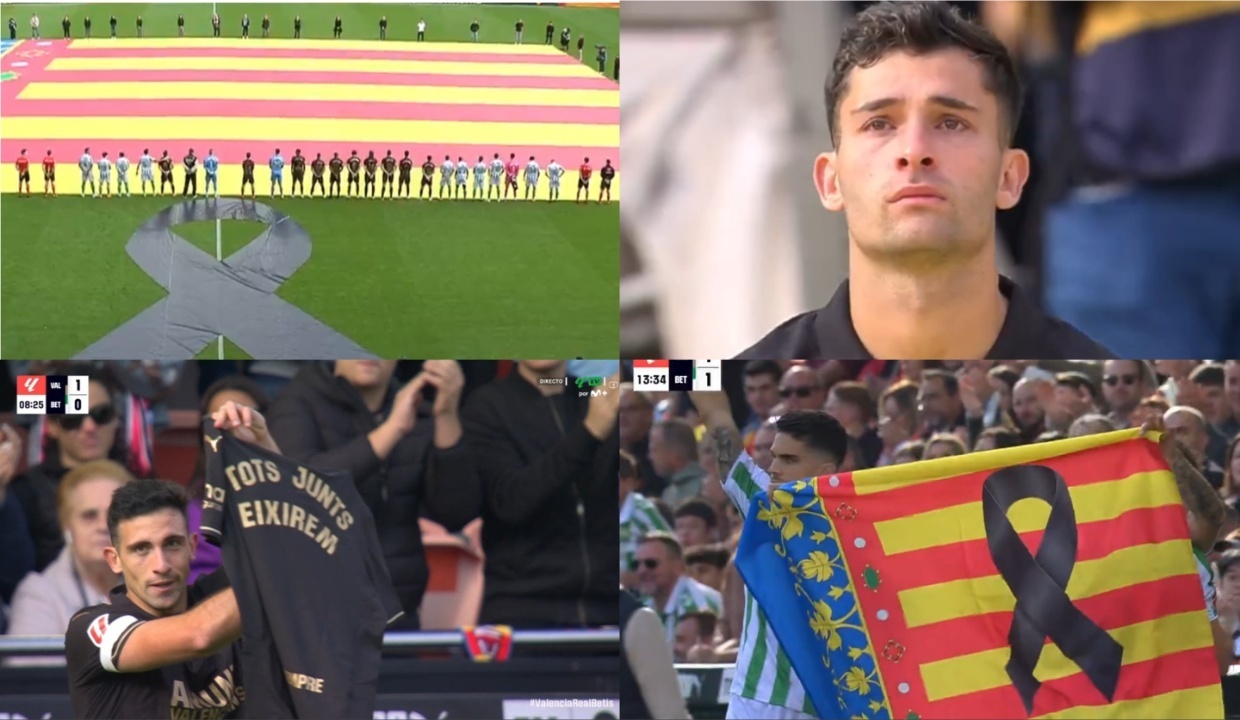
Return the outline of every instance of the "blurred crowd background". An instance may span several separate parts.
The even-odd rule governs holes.
[[[1163,415],[1166,430],[1181,440],[1202,473],[1234,509],[1240,487],[1240,361],[969,361],[775,362],[723,362],[724,385],[748,450],[762,469],[769,467],[777,417],[792,410],[821,410],[836,418],[850,435],[849,448],[841,470],[852,471],[1136,427],[1153,414]],[[685,393],[639,393],[623,382],[619,418],[621,453],[620,480],[621,579],[626,589],[649,604],[663,619],[667,642],[677,663],[734,663],[744,609],[743,583],[733,564],[742,521],[723,491],[711,441]],[[1214,549],[1220,575],[1218,610],[1240,620],[1240,536],[1232,527]]]
[[[1032,176],[1018,207],[998,214],[1000,270],[1032,290],[1045,309],[1073,323],[1121,356],[1235,356],[1240,350],[1240,140],[1231,121],[1240,111],[1240,86],[1232,79],[1240,61],[1240,2],[1220,0],[1201,2],[952,2],[991,30],[1013,53],[1026,86],[1025,107],[1015,142],[1032,156]],[[622,39],[630,59],[622,94],[622,144],[631,195],[622,210],[621,356],[659,357],[729,356],[799,312],[824,305],[848,271],[845,217],[823,210],[811,182],[813,157],[830,147],[822,92],[843,25],[868,2],[661,2],[624,5]],[[731,279],[722,293],[719,278]]]
[[[618,530],[612,497],[605,487],[617,471],[616,393],[592,397],[563,382],[565,376],[607,376],[617,371],[618,361],[341,361],[329,362],[5,362],[0,409],[0,630],[12,635],[62,635],[74,611],[103,601],[120,579],[107,566],[101,550],[110,543],[105,521],[113,490],[136,477],[159,477],[188,488],[190,532],[198,530],[204,486],[202,417],[229,400],[260,409],[284,455],[317,468],[349,471],[374,517],[385,559],[407,615],[392,630],[445,629],[477,624],[507,624],[517,628],[598,627],[615,624],[618,580],[611,564]],[[16,377],[27,373],[90,376],[89,415],[14,415]],[[401,389],[433,366],[440,377],[457,376],[456,391],[443,384],[418,396]],[[200,540],[189,582],[221,565],[220,550]],[[403,403],[411,404],[416,417],[411,429],[397,420]],[[5,662],[63,663],[63,658],[18,659]]]

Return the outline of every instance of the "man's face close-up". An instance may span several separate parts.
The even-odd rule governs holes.
[[[823,203],[829,210],[846,212],[850,238],[866,256],[934,261],[942,258],[976,255],[993,242],[995,208],[1008,209],[1017,203],[1027,175],[1027,159],[1022,151],[1003,148],[1003,128],[997,97],[983,86],[983,69],[962,49],[951,48],[920,55],[892,52],[871,66],[851,69],[838,111],[839,144],[835,152],[820,156],[814,172]]]

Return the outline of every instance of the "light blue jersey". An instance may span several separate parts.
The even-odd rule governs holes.
[[[496,157],[490,164],[490,171],[491,185],[499,185],[504,169],[504,165],[503,161]]]
[[[204,167],[208,177],[214,177],[218,173],[219,161],[218,157],[211,153],[204,161]]]
[[[464,186],[467,182],[469,175],[469,165],[462,160],[457,161],[456,170],[456,180],[458,186]]]
[[[140,159],[139,164],[140,172],[143,179],[153,180],[153,173],[154,159],[148,154],[144,154]]]
[[[111,161],[104,157],[98,162],[99,176],[101,181],[108,182],[110,178],[112,166]]]
[[[116,167],[119,179],[124,180],[126,179],[130,169],[130,162],[128,158],[121,156],[116,163]]]
[[[561,165],[553,161],[547,168],[547,172],[551,187],[558,187],[565,170]]]
[[[282,156],[277,154],[271,157],[269,161],[269,165],[271,172],[272,179],[282,179],[282,171],[285,165],[285,162]]]
[[[94,164],[93,158],[88,153],[84,153],[79,160],[79,167],[84,177],[91,175]]]
[[[455,165],[449,160],[445,160],[440,167],[441,175],[441,185],[446,185],[450,183],[450,180],[455,170]]]
[[[541,169],[539,165],[536,161],[532,160],[527,163],[525,170],[525,178],[527,183],[537,185],[541,173]]]
[[[487,171],[487,166],[485,162],[480,161],[473,167],[474,181],[475,187],[482,187]]]

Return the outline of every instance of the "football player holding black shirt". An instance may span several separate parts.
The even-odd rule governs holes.
[[[432,192],[433,178],[436,167],[431,156],[428,155],[426,160],[422,165],[423,176],[420,185],[419,198],[421,198],[424,190],[429,199],[433,199]]]
[[[359,174],[362,162],[361,158],[357,154],[354,150],[347,163],[349,175],[346,186],[346,194],[350,196],[355,196],[354,193],[360,194],[360,176]]]
[[[318,153],[311,165],[313,175],[310,195],[312,198],[315,185],[319,188],[321,195],[326,196],[323,179],[325,167],[325,163],[322,159],[321,153]]]
[[[292,160],[292,173],[293,177],[292,188],[292,194],[297,194],[300,188],[301,197],[305,195],[304,184],[304,177],[306,165],[305,157],[301,155],[300,150],[297,149]]]
[[[340,158],[338,153],[333,153],[333,157],[329,164],[331,174],[329,182],[329,191],[334,188],[334,197],[340,197],[340,180],[344,165],[344,161]]]
[[[390,149],[382,161],[383,177],[382,188],[380,192],[381,199],[385,190],[388,194],[390,199],[394,199],[394,177],[397,161],[392,155]]]
[[[400,170],[400,175],[398,187],[398,194],[400,188],[403,188],[404,196],[407,197],[411,194],[411,172],[413,164],[409,151],[405,151],[405,153],[399,164]]]
[[[375,175],[378,163],[378,159],[374,155],[373,150],[369,152],[364,164],[366,173],[364,185],[365,197],[374,197],[375,185]]]

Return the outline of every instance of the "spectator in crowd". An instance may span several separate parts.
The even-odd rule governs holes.
[[[109,566],[102,551],[111,544],[107,526],[107,514],[114,491],[133,480],[132,475],[122,466],[110,460],[94,460],[78,465],[66,474],[57,486],[57,509],[60,525],[64,528],[65,546],[55,560],[42,572],[29,574],[19,585],[13,599],[8,635],[63,635],[74,613],[85,607],[107,603],[109,592],[122,580]],[[22,658],[20,664],[64,665],[64,657]]]
[[[995,402],[986,404],[984,420],[984,427],[992,427],[1001,423],[1013,415],[1012,395],[1016,385],[1021,379],[1021,374],[1009,365],[996,365],[988,370],[986,374],[986,384],[993,392],[991,399]]]
[[[821,410],[827,399],[827,393],[815,371],[805,365],[793,365],[784,373],[779,386],[779,396],[782,400],[781,404],[786,412],[796,410]]]
[[[1183,445],[1189,459],[1216,490],[1222,488],[1223,476],[1223,469],[1209,460],[1206,452],[1209,440],[1208,425],[1202,413],[1194,408],[1180,405],[1171,407],[1163,414],[1165,430]]]
[[[1022,438],[1027,442],[1035,438],[1047,429],[1045,419],[1045,398],[1053,396],[1053,386],[1045,380],[1032,378],[1023,378],[1016,383],[1012,393],[1012,418]]]
[[[701,494],[701,497],[715,514],[717,522],[714,534],[717,538],[726,538],[733,527],[732,520],[726,509],[731,506],[723,489],[723,479],[720,477],[714,440],[708,433],[698,429],[695,433],[699,436],[698,443],[698,462],[705,472]],[[700,422],[699,418],[693,422]]]
[[[258,383],[244,375],[229,375],[215,381],[202,395],[200,406],[201,416],[209,416],[229,401],[258,410],[264,417],[268,417],[268,400]],[[205,498],[206,472],[206,437],[199,446],[198,458],[188,489],[190,501],[187,506],[187,526],[190,533],[198,533],[201,526],[202,512],[202,502]],[[196,552],[191,560],[189,581],[191,585],[200,576],[208,574],[221,566],[222,556],[220,548],[211,543],[200,540]]]
[[[1097,385],[1087,374],[1077,371],[1067,371],[1056,374],[1053,401],[1047,409],[1047,428],[1067,432],[1075,420],[1084,415],[1098,412],[1100,399]]]
[[[771,449],[776,433],[776,423],[777,417],[772,417],[763,422],[753,434],[752,449],[751,453],[759,467],[768,468],[772,460]]]
[[[1196,405],[1193,401],[1196,397],[1194,384],[1191,384],[1190,375],[1198,364],[1193,360],[1158,360],[1154,361],[1155,370],[1165,379],[1158,387],[1156,391],[1173,405]],[[1193,395],[1180,397],[1181,388]]]
[[[1090,413],[1077,418],[1072,424],[1068,432],[1067,437],[1077,437],[1112,432],[1118,429],[1110,416],[1094,413]]]
[[[1233,436],[1240,432],[1240,360],[1228,360],[1223,363],[1224,367],[1224,392],[1228,407],[1231,411],[1231,419],[1223,424],[1219,429],[1227,436]]]
[[[924,459],[930,459],[925,457],[926,443],[920,440],[910,440],[902,444],[898,447],[893,455],[891,464],[894,465],[920,461]]]
[[[744,370],[744,395],[751,414],[741,426],[742,439],[746,447],[751,449],[756,431],[772,414],[773,410],[779,402],[778,387],[783,372],[778,363],[772,360],[755,360],[746,364]]]
[[[703,612],[718,616],[722,609],[722,601],[719,592],[695,580],[686,573],[681,545],[672,533],[649,533],[644,537],[637,551],[638,573],[638,587],[648,605],[658,613],[664,625],[667,643],[673,643],[678,623],[686,616]]]
[[[689,715],[678,684],[671,651],[665,641],[659,619],[654,611],[642,605],[626,591],[620,594],[619,617],[622,650],[620,654],[619,695],[624,717],[636,720],[689,720]]]
[[[715,661],[713,649],[717,620],[717,616],[709,612],[698,612],[682,615],[676,626],[672,645],[675,662],[698,663],[710,663]]]
[[[393,584],[406,612],[394,627],[417,630],[420,604],[428,582],[428,570],[418,519],[423,515],[456,532],[478,515],[479,502],[473,459],[464,442],[458,408],[464,380],[456,361],[426,360],[420,374],[402,387],[392,379],[397,361],[341,360],[306,364],[272,405],[268,422],[273,437],[286,456],[322,470],[348,472],[373,515],[380,542]],[[434,390],[434,401],[424,403],[424,397]]]
[[[166,402],[177,386],[185,365],[185,361],[110,361],[106,363],[112,375],[122,387],[132,395],[146,400],[154,427],[161,428],[168,425],[167,407]]]
[[[1012,447],[1022,444],[1022,437],[1011,428],[1003,426],[987,427],[980,433],[973,447],[973,452],[981,452]]]
[[[482,491],[482,542],[485,555],[485,592],[480,622],[526,627],[580,627],[615,623],[619,580],[615,557],[620,521],[608,485],[618,474],[619,438],[617,423],[620,392],[584,396],[564,385],[540,382],[565,377],[567,363],[561,360],[521,360],[516,372],[474,391],[464,411],[468,437],[475,454]]]
[[[58,557],[64,546],[64,534],[59,522],[57,508],[57,486],[68,471],[84,463],[105,458],[122,462],[123,454],[117,443],[118,434],[117,411],[113,401],[119,394],[118,388],[107,377],[91,365],[69,366],[64,374],[89,376],[89,413],[85,415],[48,415],[44,460],[24,473],[12,482],[10,489],[24,511],[27,525],[36,549],[35,571],[42,572]]]
[[[1216,595],[1215,601],[1220,624],[1224,630],[1232,639],[1231,662],[1240,657],[1240,549],[1230,549],[1222,554],[1217,561],[1215,569]]]
[[[922,373],[919,399],[925,436],[937,433],[956,433],[963,438],[967,430],[965,410],[961,398],[958,378],[952,372],[941,369],[930,369]]]
[[[1233,416],[1225,395],[1225,370],[1222,364],[1212,362],[1202,364],[1193,369],[1188,376],[1194,390],[1192,394],[1197,402],[1191,404],[1202,412],[1209,426],[1209,440],[1207,452],[1211,460],[1220,465],[1225,464],[1225,450],[1230,436],[1227,433],[1227,425],[1232,421]]]
[[[0,555],[0,634],[3,630],[5,614],[2,607],[8,605],[18,584],[35,567],[35,553],[33,540],[28,530],[20,502],[9,489],[20,462],[21,439],[16,430],[7,424],[0,424],[0,547],[5,549]]]
[[[1130,414],[1137,406],[1140,400],[1154,391],[1151,371],[1145,361],[1120,359],[1105,361],[1103,367],[1103,395],[1109,409],[1109,416],[1115,426],[1120,429],[1129,427],[1131,421]]]
[[[680,504],[675,511],[675,535],[683,548],[688,549],[717,541],[718,521],[717,513],[710,503],[700,497],[691,497]]]
[[[1225,453],[1224,478],[1220,493],[1226,501],[1235,506],[1237,494],[1240,490],[1240,434],[1236,434],[1228,444]]]
[[[1131,420],[1130,425],[1135,426],[1139,426],[1151,417],[1164,415],[1171,406],[1160,396],[1154,395],[1143,399],[1138,403],[1138,407],[1130,414]]]
[[[618,425],[621,448],[632,454],[638,460],[642,492],[649,497],[660,497],[666,484],[654,470],[649,457],[648,439],[653,420],[654,405],[648,394],[635,391],[631,383],[621,383],[620,388],[620,397]]]
[[[966,446],[959,436],[949,433],[936,433],[927,440],[923,459],[930,460],[951,456],[964,455],[967,451]]]
[[[829,392],[825,405],[825,411],[837,420],[844,428],[860,452],[860,457],[855,460],[853,464],[865,467],[875,467],[882,452],[883,443],[877,431],[874,427],[877,411],[874,399],[868,388],[862,383],[855,381],[843,381],[834,385]],[[814,407],[801,409],[824,410],[824,404]]]
[[[685,551],[684,560],[690,576],[696,581],[717,591],[722,591],[724,582],[725,573],[732,551],[721,543],[712,543],[701,545],[691,546]]]
[[[655,505],[638,490],[640,486],[636,457],[624,450],[620,450],[619,471],[619,534],[621,583],[624,588],[636,587],[636,552],[641,539],[650,532],[671,530],[670,524],[666,522]]]
[[[698,463],[697,440],[693,427],[685,421],[678,418],[672,418],[656,424],[650,433],[649,456],[654,470],[667,483],[661,499],[674,507],[686,499],[694,497],[701,493],[705,472]]]
[[[898,447],[915,436],[919,424],[918,413],[918,385],[908,380],[900,380],[884,390],[880,397],[881,418],[878,430],[883,447],[875,466],[892,464],[895,452]]]

